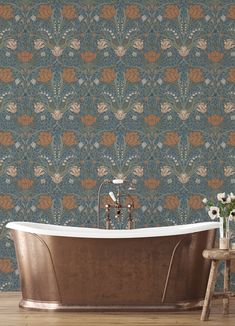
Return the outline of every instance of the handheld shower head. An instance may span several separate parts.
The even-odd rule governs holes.
[[[109,192],[109,195],[114,202],[115,202],[116,204],[117,200],[113,192]]]

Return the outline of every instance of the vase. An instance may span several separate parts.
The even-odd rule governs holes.
[[[220,234],[219,245],[219,249],[226,250],[228,250],[230,246],[230,239],[229,222],[229,218],[227,217],[220,217]]]

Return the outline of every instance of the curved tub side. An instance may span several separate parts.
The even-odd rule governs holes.
[[[57,280],[56,273],[50,251],[46,243],[37,235],[25,232],[12,230],[11,235],[14,241],[20,276],[20,280],[23,300],[41,301],[39,302],[47,301],[57,303],[61,303],[61,297]]]

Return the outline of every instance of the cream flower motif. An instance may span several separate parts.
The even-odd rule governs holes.
[[[229,195],[232,201],[235,200],[235,194],[232,193],[232,191]]]
[[[185,184],[189,181],[190,177],[190,176],[185,173],[183,173],[178,176],[178,180],[183,184]]]
[[[34,111],[37,113],[43,112],[45,108],[44,103],[40,102],[36,102],[35,104],[34,102]]]
[[[190,113],[185,110],[182,110],[178,113],[177,113],[180,119],[184,121],[187,120],[190,115]]]
[[[230,212],[229,219],[231,221],[235,221],[235,209],[234,209]]]
[[[108,170],[105,166],[101,166],[97,168],[97,173],[99,177],[100,177],[104,176],[108,174]]]
[[[97,46],[99,50],[102,50],[108,47],[108,43],[107,40],[103,39],[101,39],[97,41]]]
[[[138,166],[134,168],[133,174],[139,177],[143,176],[144,172],[144,171],[143,167],[139,166]]]
[[[196,171],[197,174],[203,177],[205,177],[207,174],[207,168],[204,166],[199,166]]]
[[[12,50],[16,50],[17,46],[17,41],[14,39],[8,39],[6,45],[6,47]]]
[[[232,39],[226,39],[228,40],[224,40],[224,48],[227,50],[231,49],[235,47],[235,41]]]
[[[51,51],[54,56],[57,57],[61,56],[63,51],[63,49],[61,47],[57,46],[55,46]]]
[[[218,201],[222,202],[224,204],[231,203],[231,197],[229,196],[230,195],[226,196],[225,192],[223,193],[218,193],[217,196]]]
[[[126,51],[126,50],[123,46],[119,46],[114,50],[116,55],[119,57],[123,57],[125,55]]]
[[[144,44],[143,40],[139,39],[135,39],[137,40],[134,40],[133,47],[139,50],[142,50],[144,45]]]
[[[124,119],[126,115],[126,114],[123,110],[119,110],[113,114],[115,115],[115,116],[117,120],[121,120],[120,121]]]
[[[161,40],[161,49],[164,50],[165,50],[171,47],[171,43],[169,39],[165,39]]]
[[[37,50],[41,49],[45,47],[45,43],[43,39],[38,39],[34,40],[34,48]]]
[[[17,168],[14,166],[9,166],[6,171],[7,175],[14,177],[17,175]]]
[[[201,112],[202,113],[206,113],[207,109],[207,104],[203,103],[205,102],[201,102],[199,103],[198,103],[196,107],[197,111]]]
[[[76,177],[80,176],[80,168],[77,166],[72,166],[69,171],[71,175],[75,176]]]
[[[224,104],[224,109],[225,113],[230,113],[235,110],[235,104],[231,102],[228,102]]]
[[[72,39],[74,40],[71,40],[70,45],[71,48],[77,50],[81,49],[80,48],[80,40],[76,39]]]
[[[63,178],[59,173],[55,173],[51,178],[54,183],[58,184],[62,182]]]
[[[58,120],[57,121],[61,119],[63,115],[63,114],[60,110],[56,110],[50,114],[52,115],[52,116],[54,120]]]
[[[80,104],[77,102],[73,102],[72,104],[71,102],[70,111],[74,113],[79,113],[80,111]]]
[[[213,220],[220,217],[219,212],[219,208],[215,206],[211,206],[208,212],[209,217]]]
[[[179,52],[180,56],[185,57],[189,54],[190,50],[185,46],[181,46],[179,50],[178,49],[178,54]]]
[[[200,39],[197,41],[197,45],[196,46],[200,49],[205,50],[207,47],[207,41],[204,39]]]
[[[97,109],[99,113],[105,113],[103,112],[107,111],[107,104],[103,102],[97,104]]]
[[[37,166],[35,167],[34,168],[34,173],[36,177],[38,177],[44,175],[45,172],[43,167],[41,166]]]
[[[144,106],[143,105],[141,102],[136,102],[133,107],[133,110],[138,113],[143,113],[144,110],[143,109]]]
[[[170,111],[171,111],[171,107],[170,103],[166,102],[165,102],[161,104],[161,111],[162,113],[166,113]]]
[[[231,175],[235,174],[235,168],[231,166],[227,166],[225,167],[224,168],[224,174],[226,177],[233,176]]]
[[[17,111],[17,104],[14,102],[9,102],[7,106],[7,111],[11,113],[16,113]]]
[[[171,174],[171,170],[170,166],[164,166],[162,167],[161,168],[161,176],[165,177]]]
[[[207,198],[203,198],[202,202],[205,204],[209,203],[208,202],[208,199]]]

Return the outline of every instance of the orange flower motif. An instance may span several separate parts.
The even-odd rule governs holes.
[[[196,209],[200,209],[205,207],[204,206],[202,202],[203,197],[199,195],[191,195],[189,198],[188,203],[189,207],[196,210]]]
[[[65,131],[64,133],[63,131],[62,139],[62,143],[63,141],[64,145],[68,146],[72,146],[77,144],[76,133],[72,131]]]
[[[90,51],[86,51],[82,53],[81,56],[82,60],[85,62],[91,62],[96,59],[96,55],[97,57],[96,53]]]
[[[151,114],[149,115],[144,118],[144,120],[149,126],[155,126],[160,120],[161,119],[157,116],[153,114]]]
[[[134,131],[130,132],[127,132],[125,136],[125,141],[128,145],[134,147],[132,146],[137,146],[141,144],[140,139],[139,141],[139,136],[138,132],[133,132]]]
[[[166,82],[171,83],[175,83],[179,78],[180,77],[179,72],[177,68],[167,68],[166,70],[165,68],[164,76],[163,80]]]
[[[62,200],[62,204],[63,208],[69,210],[77,208],[76,199],[74,195],[66,195],[64,196],[63,196]]]
[[[204,81],[204,78],[202,70],[199,68],[191,68],[188,75],[189,79],[190,80],[194,83],[199,83]]]
[[[180,203],[180,201],[178,197],[179,196],[173,195],[166,195],[164,199],[164,208],[171,210],[177,209]]]
[[[52,6],[47,4],[41,4],[38,9],[38,14],[37,16],[38,18],[43,20],[47,20],[51,17],[52,13]]]
[[[75,69],[73,68],[64,68],[62,74],[62,78],[64,81],[64,82],[68,83],[72,83],[76,82],[77,79]]]
[[[49,146],[51,143],[53,138],[51,132],[45,131],[43,131],[39,133],[39,135],[37,143],[39,145],[45,147]]]
[[[14,144],[14,141],[12,136],[13,136],[11,132],[5,131],[0,131],[0,145],[5,146],[10,146]]]
[[[52,78],[53,74],[51,69],[49,68],[40,68],[39,71],[38,78],[37,76],[37,81],[44,83],[45,83],[49,82]]]
[[[67,4],[66,3],[63,7],[62,11],[62,15],[65,19],[70,20],[72,20],[76,18],[77,16],[76,9],[73,5]]]
[[[195,20],[197,20],[203,18],[204,16],[203,7],[202,9],[201,5],[190,5],[189,10],[188,12],[190,17]]]
[[[13,208],[14,206],[12,201],[12,197],[9,195],[0,195],[0,209],[8,210]]]
[[[208,187],[212,188],[213,189],[217,189],[223,186],[224,182],[223,180],[219,179],[215,179],[217,178],[208,180]]]
[[[112,5],[110,5],[106,4],[108,5],[103,5],[101,9],[100,16],[102,19],[111,20],[116,14],[116,10],[114,6]]]
[[[33,123],[34,118],[32,116],[26,115],[22,115],[17,118],[17,123],[23,126],[27,126]]]
[[[86,126],[90,126],[94,124],[96,122],[97,118],[95,116],[88,114],[86,115],[85,115],[82,117],[81,118],[82,123]]]
[[[31,52],[25,51],[21,51],[23,52],[19,52],[17,55],[18,60],[19,60],[24,63],[31,61],[33,57],[33,54]]]
[[[227,17],[231,19],[235,19],[235,5],[230,5],[228,10]]]
[[[175,146],[179,143],[180,138],[177,132],[166,132],[165,135],[164,140],[164,144],[168,146],[174,147]]]
[[[152,50],[147,52],[144,54],[145,59],[151,63],[153,63],[157,61],[160,57],[160,54],[155,51]]]
[[[232,69],[229,69],[228,78],[226,79],[230,82],[235,83],[235,68],[230,68]]]
[[[50,209],[52,205],[53,201],[52,202],[52,197],[48,195],[41,195],[39,198],[38,204],[37,206],[39,209],[46,210]]]
[[[109,131],[106,131],[102,133],[102,138],[100,142],[100,144],[104,146],[108,146],[108,147],[113,145],[115,143],[116,139],[116,137],[114,133]]]
[[[14,79],[12,73],[12,69],[10,68],[0,68],[0,81],[6,83],[11,83]]]
[[[213,62],[218,62],[222,60],[224,56],[224,54],[218,51],[213,51],[212,53],[211,51],[208,55],[208,58]]]
[[[178,7],[179,6],[171,4],[173,5],[168,5],[165,7],[165,11],[164,16],[166,19],[172,19],[172,20],[177,18],[178,17],[180,12]]]
[[[136,5],[127,5],[125,9],[125,16],[131,20],[134,20],[140,18],[140,11],[138,6]]]
[[[12,264],[11,259],[6,258],[2,258],[1,260],[0,258],[0,272],[3,273],[10,273],[14,271]]]
[[[127,68],[125,72],[125,78],[127,81],[131,83],[135,83],[140,81],[139,70],[136,68]]]
[[[154,178],[151,178],[144,180],[144,183],[145,187],[151,190],[153,190],[157,188],[160,184],[160,180]]]
[[[9,5],[0,4],[0,18],[7,20],[9,20],[13,18],[13,12],[12,7],[13,6]]]
[[[83,179],[81,182],[82,187],[86,189],[91,189],[95,187],[96,185],[96,180],[92,179],[88,179],[90,178],[86,179]]]
[[[114,81],[116,77],[116,72],[111,68],[103,68],[102,71],[100,81],[106,83],[110,83]]]
[[[213,115],[209,117],[208,118],[208,122],[214,126],[219,126],[224,120],[224,118],[222,116],[218,115],[214,114],[216,115]]]
[[[229,134],[229,138],[227,144],[231,146],[235,146],[235,132],[230,132]]]
[[[17,179],[17,183],[18,187],[24,190],[26,190],[30,189],[33,185],[34,181],[31,179],[27,178],[23,178],[18,180]]]
[[[202,133],[199,131],[192,131],[194,132],[190,132],[188,138],[190,144],[195,147],[204,145],[204,142]]]

